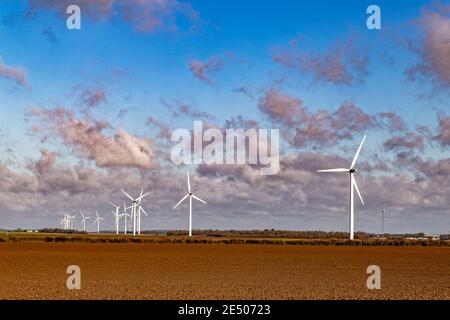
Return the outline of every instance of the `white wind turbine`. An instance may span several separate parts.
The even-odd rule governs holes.
[[[100,219],[101,220],[105,219],[103,218],[98,215],[98,211],[96,209],[96,219],[95,219],[93,224],[97,223],[97,234],[99,234],[100,226],[99,228],[100,223]]]
[[[73,216],[68,215],[69,221],[69,228],[70,230],[74,230],[74,224],[76,217],[75,215]]]
[[[70,215],[67,214],[66,217],[66,229],[69,230],[71,229],[71,219]]]
[[[127,217],[131,217],[131,215],[127,213],[127,209],[125,201],[124,202],[124,206],[123,204],[124,212],[122,214],[124,217],[124,234],[127,234],[127,230],[128,226]]]
[[[140,204],[141,199],[149,194],[148,192],[144,194],[143,193],[143,189],[141,189],[141,193],[139,197],[135,199],[123,190],[121,188],[121,190],[126,196],[132,200],[132,204],[131,206],[126,208],[125,210],[129,208],[132,210],[131,215],[133,226],[133,235],[137,234],[136,233],[136,229],[138,232],[139,235],[140,233],[140,214],[142,210],[146,216],[147,214]]]
[[[356,172],[355,165],[363,144],[366,138],[366,134],[362,140],[361,144],[359,146],[351,164],[350,168],[341,168],[322,170],[318,170],[318,172],[337,172],[341,173],[342,172],[350,174],[350,200],[349,207],[350,205],[349,212],[349,222],[350,240],[354,240],[354,189],[356,189],[358,195],[363,205],[365,204],[362,198],[354,177],[354,173]]]
[[[116,234],[119,234],[119,222],[120,218],[125,214],[119,214],[119,212],[120,206],[116,206],[116,205],[110,202],[109,202],[111,205],[115,207],[115,211],[113,211],[114,216],[115,218],[116,230]]]
[[[191,192],[191,188],[189,175],[189,171],[188,170],[187,175],[188,193],[172,208],[174,209],[180,205],[185,199],[189,197],[189,235],[191,238],[192,234],[192,198],[193,198],[205,204],[208,204],[203,200],[201,199],[196,196]]]
[[[70,229],[69,228],[70,220],[68,215],[66,214],[64,214],[64,217],[62,221],[63,225],[63,229],[66,230]]]
[[[140,197],[138,199],[136,206],[138,206],[137,217],[137,231],[140,236],[141,230],[141,210],[148,218],[148,215],[141,205],[141,200],[148,194],[147,192],[144,196],[143,193],[143,189],[141,189]]]
[[[67,226],[67,217],[65,213],[63,216],[63,218],[60,222],[61,226],[62,226],[63,230],[66,230]]]
[[[86,232],[86,220],[91,218],[89,217],[84,215],[82,211],[80,209],[80,213],[82,217],[81,224],[83,232]]]

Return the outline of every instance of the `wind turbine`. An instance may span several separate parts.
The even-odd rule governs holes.
[[[147,192],[144,196],[143,193],[143,189],[141,189],[140,197],[138,199],[136,206],[138,206],[137,219],[137,229],[139,236],[141,232],[141,210],[148,218],[148,215],[141,205],[141,200],[148,194]]]
[[[189,175],[189,171],[188,170],[187,175],[188,192],[173,208],[173,209],[177,208],[185,199],[189,197],[189,235],[191,238],[192,234],[192,198],[193,198],[205,204],[208,204],[203,200],[201,199],[196,196],[191,192],[191,188]]]
[[[95,219],[93,224],[97,223],[97,234],[99,234],[99,233],[100,227],[99,229],[100,220],[101,220],[105,219],[101,217],[98,215],[98,213],[96,209],[96,219]]]
[[[69,214],[66,214],[66,220],[65,224],[66,230],[70,230],[71,226],[71,218]]]
[[[113,206],[114,206],[116,210],[114,212],[113,210],[114,217],[115,215],[116,230],[116,234],[120,233],[119,232],[119,221],[123,214],[119,214],[119,210],[120,206],[116,206],[116,205],[110,202],[109,203]]]
[[[67,218],[65,213],[63,217],[64,218],[60,221],[61,227],[62,225],[63,230],[66,230],[67,224]]]
[[[125,201],[124,202],[124,206],[123,204],[124,212],[122,214],[124,217],[124,234],[127,234],[128,223],[127,222],[127,217],[131,217],[131,215],[127,213],[127,209]]]
[[[131,208],[132,210],[131,216],[133,223],[133,235],[137,234],[136,233],[136,229],[140,235],[140,215],[141,209],[147,216],[147,214],[140,204],[140,200],[144,197],[149,194],[148,192],[144,194],[142,194],[143,193],[143,189],[141,189],[141,194],[139,197],[135,199],[123,190],[121,188],[121,190],[126,196],[132,200],[132,204],[131,206],[126,208],[125,210]],[[136,211],[137,207],[139,207],[139,212]],[[139,222],[138,219],[138,214],[139,216]]]
[[[349,218],[350,240],[354,240],[354,189],[356,189],[358,195],[363,205],[365,204],[362,198],[354,177],[354,173],[356,172],[355,165],[363,144],[366,138],[366,134],[362,140],[361,144],[359,146],[351,164],[350,168],[341,168],[322,170],[318,170],[318,172],[327,172],[350,173],[350,189]]]
[[[91,218],[89,217],[84,215],[82,211],[80,209],[80,213],[82,217],[81,224],[83,232],[86,232],[86,220]]]
[[[75,215],[73,216],[68,215],[69,221],[70,230],[74,230],[74,224],[76,217]]]

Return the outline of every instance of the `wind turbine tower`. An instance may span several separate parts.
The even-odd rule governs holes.
[[[190,181],[189,172],[187,172],[187,177],[188,193],[172,208],[174,209],[178,207],[186,198],[189,198],[189,237],[193,236],[192,235],[192,200],[193,198],[205,204],[207,204],[205,201],[196,196],[191,192],[191,188]]]
[[[364,206],[364,202],[359,191],[354,175],[357,171],[355,167],[356,162],[366,137],[364,136],[355,155],[351,164],[350,168],[338,168],[334,169],[318,170],[318,172],[330,172],[345,173],[349,173],[350,181],[350,190],[349,213],[349,226],[350,240],[354,240],[354,191],[355,189],[362,203]]]

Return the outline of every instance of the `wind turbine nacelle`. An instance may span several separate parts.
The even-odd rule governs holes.
[[[357,170],[353,168],[348,171],[351,173],[355,173]]]

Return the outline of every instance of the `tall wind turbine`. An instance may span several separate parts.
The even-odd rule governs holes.
[[[121,190],[126,196],[132,200],[132,205],[125,209],[131,208],[132,212],[131,215],[133,226],[133,235],[137,234],[136,233],[137,229],[140,235],[140,218],[138,222],[138,214],[140,216],[141,209],[147,216],[147,214],[140,204],[140,200],[144,197],[150,193],[148,193],[142,194],[144,192],[141,190],[141,195],[137,198],[135,199],[128,194],[128,193],[121,189]]]
[[[123,204],[124,212],[122,214],[124,217],[124,234],[127,234],[127,230],[128,226],[127,217],[131,217],[131,215],[127,213],[127,209],[125,201],[124,202],[124,206]]]
[[[148,218],[148,215],[141,205],[141,200],[148,194],[147,192],[144,196],[143,193],[143,189],[141,189],[140,197],[138,199],[136,203],[137,208],[138,206],[137,217],[137,231],[140,236],[141,232],[141,210]]]
[[[203,200],[201,199],[196,196],[191,192],[191,188],[189,174],[189,170],[187,173],[187,177],[188,193],[172,208],[174,209],[178,207],[185,199],[189,197],[189,235],[191,238],[192,234],[192,198],[193,198],[205,204],[208,204]]]
[[[74,223],[76,218],[75,214],[74,216],[69,216],[71,215],[68,216],[69,220],[70,230],[74,230]]]
[[[111,205],[115,207],[115,211],[113,211],[114,216],[115,218],[116,230],[116,234],[119,234],[119,221],[123,214],[119,214],[119,210],[120,206],[116,206],[116,205],[110,202],[109,202]]]
[[[60,222],[61,225],[64,231],[65,230],[67,229],[67,215],[65,214],[64,213],[63,218]]]
[[[96,209],[96,219],[94,220],[94,224],[97,223],[97,234],[99,234],[100,226],[99,228],[100,220],[101,220],[105,219],[103,218],[98,215],[98,211]]]
[[[82,217],[81,224],[83,232],[86,232],[86,220],[91,218],[89,217],[84,215],[82,211],[80,209],[80,213]]]
[[[71,218],[69,214],[66,214],[65,217],[65,228],[66,230],[70,230],[71,226]]]
[[[364,202],[362,198],[354,177],[354,173],[356,172],[355,165],[363,144],[366,138],[366,134],[362,140],[361,144],[359,146],[351,164],[350,168],[341,168],[322,170],[318,170],[318,172],[327,172],[350,173],[350,189],[349,218],[350,240],[354,240],[354,190],[356,190],[359,197],[364,206]]]

